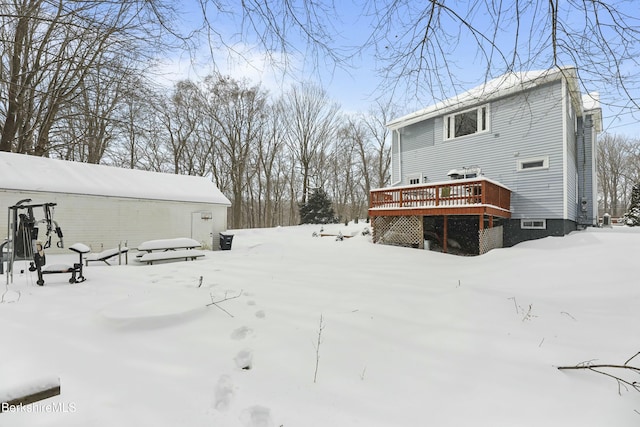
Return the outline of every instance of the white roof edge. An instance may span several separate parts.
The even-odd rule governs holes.
[[[577,84],[577,69],[572,66],[549,69],[523,72],[510,72],[498,77],[458,95],[386,123],[389,129],[394,130],[431,118],[443,115],[449,112],[469,106],[476,105],[533,88],[547,83],[565,78],[569,81],[571,91],[579,95]],[[580,102],[579,98],[574,102]]]
[[[582,99],[583,109],[586,114],[592,115],[593,125],[597,134],[602,132],[602,112],[600,102],[600,96],[599,92],[590,92],[582,95]]]
[[[217,187],[211,180],[205,177],[171,174],[84,163],[0,151],[0,189],[30,192],[42,192],[142,199],[217,204],[231,207],[231,202]]]
[[[583,107],[585,111],[589,111],[601,108],[600,103],[600,97],[599,92],[591,92],[582,95],[582,99]]]

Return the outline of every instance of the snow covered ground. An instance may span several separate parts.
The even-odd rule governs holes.
[[[359,234],[367,224],[325,226],[325,231],[358,235],[340,242],[331,237],[311,237],[320,225],[235,231],[232,251],[207,252],[205,259],[149,265],[106,266],[95,263],[84,269],[87,282],[69,285],[67,275],[45,275],[45,287],[36,287],[33,273],[15,274],[14,283],[0,288],[4,301],[0,306],[0,392],[42,379],[60,378],[61,395],[0,415],[0,426],[100,426],[339,427],[510,426],[640,426],[640,393],[620,387],[615,380],[590,371],[558,371],[556,367],[584,362],[621,364],[640,350],[640,290],[635,257],[640,240],[640,230],[626,228],[592,229],[560,238],[548,238],[492,251],[480,257],[460,257],[433,252],[371,244],[370,237]],[[630,381],[640,380],[626,372],[617,372]],[[50,256],[48,262],[63,262],[64,256]],[[66,259],[73,263],[77,255],[70,253]],[[640,356],[629,363],[640,366]]]

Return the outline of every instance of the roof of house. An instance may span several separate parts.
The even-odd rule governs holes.
[[[573,100],[577,107],[578,111],[582,110],[580,93],[577,82],[577,73],[575,67],[561,67],[556,69],[508,73],[456,96],[391,121],[386,125],[392,130],[400,128],[431,118],[447,114],[459,109],[486,102],[531,89],[563,78],[567,80]],[[599,109],[599,105],[592,104],[589,106]]]
[[[230,202],[210,179],[204,177],[170,174],[53,159],[6,152],[0,152],[0,189],[104,196],[218,204],[230,206]]]
[[[598,133],[602,132],[602,112],[600,106],[600,97],[598,92],[590,92],[590,93],[582,95],[583,110],[588,113],[592,114],[593,124],[596,128],[596,132]]]

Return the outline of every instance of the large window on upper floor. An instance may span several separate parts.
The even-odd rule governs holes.
[[[480,107],[452,114],[444,117],[444,139],[447,140],[489,131],[489,105],[487,104]]]

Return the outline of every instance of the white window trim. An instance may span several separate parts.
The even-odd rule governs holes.
[[[538,157],[518,159],[516,167],[518,172],[529,171],[542,170],[549,169],[549,156],[541,156],[543,157]],[[538,162],[542,162],[542,166],[530,167],[523,167],[524,164],[531,163],[536,163]]]
[[[521,219],[520,221],[520,225],[521,229],[546,229],[546,219]],[[541,224],[536,224],[536,223],[540,223]]]
[[[447,141],[450,140],[455,140],[476,135],[490,132],[491,115],[490,108],[490,104],[485,104],[476,107],[461,111],[450,114],[443,117],[443,140]],[[457,137],[454,136],[448,137],[448,123],[454,120],[455,116],[476,110],[478,115],[477,119],[477,123],[480,124],[481,122],[481,112],[484,107],[486,114],[485,121],[486,129],[481,129],[474,133],[470,134],[464,135]]]
[[[406,183],[409,185],[415,185],[427,183],[428,179],[426,174],[419,173],[416,173],[412,174],[407,174],[406,177]],[[416,183],[412,184],[410,181],[413,180],[418,180],[418,183]]]

